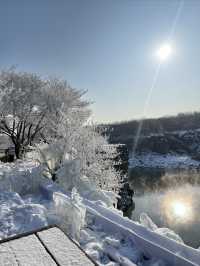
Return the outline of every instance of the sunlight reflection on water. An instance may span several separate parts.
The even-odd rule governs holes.
[[[162,203],[162,209],[164,212],[162,215],[167,218],[167,223],[171,225],[171,224],[188,223],[192,221],[193,221],[194,217],[193,216],[193,198],[191,194],[185,193],[187,191],[178,189],[177,190],[168,192],[163,196]]]
[[[181,236],[186,244],[188,244],[194,247],[200,247],[200,186],[185,185],[178,188],[171,189],[161,192],[147,193],[141,196],[137,196],[133,198],[135,205],[135,209],[132,213],[132,219],[138,221],[141,213],[143,212],[148,214],[149,217],[160,227],[167,227],[171,229]]]

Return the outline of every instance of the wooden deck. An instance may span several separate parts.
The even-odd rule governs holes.
[[[57,266],[55,265],[64,266],[89,266],[96,265],[82,250],[57,227],[52,227],[50,228],[46,228],[42,230],[29,233],[18,236],[4,240],[0,241],[0,266]]]

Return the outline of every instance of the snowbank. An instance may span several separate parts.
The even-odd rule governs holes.
[[[17,166],[9,165],[1,166],[2,178],[0,181],[0,185],[7,185],[9,192],[0,190],[0,236],[1,238],[39,228],[48,225],[53,221],[57,221],[67,233],[72,235],[79,243],[86,252],[101,265],[114,266],[118,265],[161,266],[182,266],[199,265],[200,255],[199,251],[182,244],[180,239],[167,229],[159,229],[144,214],[141,218],[142,225],[136,223],[126,218],[109,203],[102,195],[110,196],[109,193],[100,192],[100,194],[95,191],[90,196],[90,189],[87,193],[85,190],[87,182],[80,183],[80,189],[82,200],[80,198],[77,191],[73,190],[73,192],[62,189],[56,184],[49,181],[44,182],[43,178],[39,176],[40,170],[33,164],[26,162],[23,167],[20,161]],[[34,181],[34,190],[31,189],[29,182],[33,179],[35,173],[37,182]],[[25,173],[31,176],[26,178]],[[175,239],[175,241],[169,238]]]
[[[91,202],[87,201],[83,203],[87,206],[87,211],[95,216],[95,225],[101,233],[103,231],[109,234],[115,235],[118,237],[120,235],[131,240],[138,251],[140,250],[143,254],[142,258],[148,258],[150,264],[143,264],[146,265],[151,265],[151,260],[161,260],[164,265],[174,265],[178,266],[191,265],[199,265],[200,257],[200,253],[199,251],[179,243],[169,238],[154,232],[141,225],[135,223],[127,218],[123,217],[113,210],[111,210],[102,206],[96,206]]]
[[[142,213],[140,216],[140,224],[150,230],[161,235],[171,239],[174,240],[179,243],[184,244],[184,243],[180,236],[178,235],[173,231],[168,228],[158,228],[157,226],[146,213]]]
[[[79,241],[81,228],[83,228],[85,224],[86,209],[84,205],[82,204],[82,200],[77,192],[76,188],[72,188],[71,198],[67,198],[64,194],[57,192],[54,193],[53,198],[55,206],[55,212],[57,216],[58,218],[59,216],[59,224],[62,228],[67,233],[74,239],[78,239]]]
[[[13,191],[19,193],[20,195],[24,195],[30,193],[36,193],[38,188],[42,181],[41,176],[41,170],[37,163],[29,160],[25,161],[24,161],[19,160],[14,163],[0,163],[0,191]]]
[[[138,154],[133,157],[132,156],[129,160],[129,166],[130,168],[137,167],[157,168],[182,169],[187,169],[191,167],[198,168],[200,168],[200,162],[192,159],[192,158],[186,155],[181,155],[183,156],[168,154],[164,155],[153,153],[141,153],[143,154]]]
[[[81,231],[81,236],[79,241],[81,245],[89,255],[93,257],[100,265],[107,265],[108,262],[113,260],[120,265],[134,265],[135,262],[138,265],[173,265],[180,266],[197,265],[200,260],[200,252],[175,241],[179,240],[172,231],[166,229],[159,233],[159,228],[156,233],[124,217],[117,211],[113,208],[109,208],[86,199],[84,198],[82,202],[86,208],[86,226]],[[65,202],[70,201],[70,195],[64,194],[62,196]],[[170,239],[169,236],[174,239],[174,240]]]
[[[27,232],[36,229],[42,228],[48,224],[47,219],[47,211],[45,207],[39,204],[26,204],[21,197],[17,193],[11,192],[0,192],[0,237],[1,239],[21,233]]]

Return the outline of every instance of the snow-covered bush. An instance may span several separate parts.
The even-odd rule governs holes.
[[[108,206],[112,206],[115,204],[116,207],[116,198],[117,198],[116,194],[112,191],[106,191],[96,187],[95,183],[86,176],[81,175],[80,172],[80,161],[78,160],[72,160],[70,161],[66,161],[64,165],[57,172],[57,176],[59,185],[66,191],[72,191],[72,190],[75,186],[81,196],[87,199],[94,201],[98,201],[100,205],[101,204],[104,204]]]
[[[63,157],[65,153],[64,152],[62,143],[54,142],[50,144],[42,143],[44,144],[38,144],[36,147],[36,155],[34,154],[32,155],[38,159],[36,159],[41,165],[43,170],[42,172],[45,177],[50,178],[54,181],[56,181],[56,173],[57,171],[61,166],[64,158]]]
[[[113,167],[114,163],[113,159],[117,157],[118,153],[115,146],[108,145],[106,138],[102,136],[101,132],[99,130],[95,125],[90,122],[90,113],[88,110],[88,106],[84,104],[78,105],[72,108],[68,108],[67,111],[64,103],[60,109],[59,120],[56,125],[52,124],[52,128],[56,129],[55,134],[57,137],[56,141],[57,145],[61,145],[63,149],[63,153],[58,158],[62,165],[62,158],[65,162],[66,154],[69,160],[79,160],[80,164],[80,174],[86,176],[95,183],[97,187],[106,189],[110,188],[110,183],[115,188],[118,184],[119,176]]]
[[[71,190],[71,185],[73,181],[73,186],[77,186],[77,183],[81,176],[86,176],[90,181],[90,183],[101,189],[110,190],[118,188],[120,179],[120,173],[117,172],[114,167],[115,161],[114,161],[118,154],[115,146],[109,145],[107,141],[97,130],[95,126],[89,125],[87,126],[73,123],[69,125],[69,120],[65,115],[66,120],[63,120],[59,127],[59,132],[60,138],[49,145],[44,145],[39,148],[39,154],[38,159],[44,167],[46,174],[53,177],[55,182],[56,178],[59,183],[60,181],[58,176],[62,175],[62,185],[64,182],[64,178],[66,178],[66,183],[65,187],[69,186]]]

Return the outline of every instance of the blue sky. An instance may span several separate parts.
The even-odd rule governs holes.
[[[153,79],[158,61],[155,53],[159,46],[166,41],[175,18],[180,1],[174,0],[71,0],[36,0],[32,1],[26,0],[12,0],[0,1],[0,68],[5,68],[15,64],[21,70],[39,73],[43,76],[57,76],[68,80],[72,87],[88,90],[87,98],[95,102],[92,106],[95,121],[107,122],[132,119],[143,116],[144,103]],[[173,52],[170,58],[163,64],[149,103],[146,115],[150,117],[157,117],[187,111],[200,110],[200,36],[199,32],[200,26],[200,0],[185,0],[174,33],[172,41]]]

